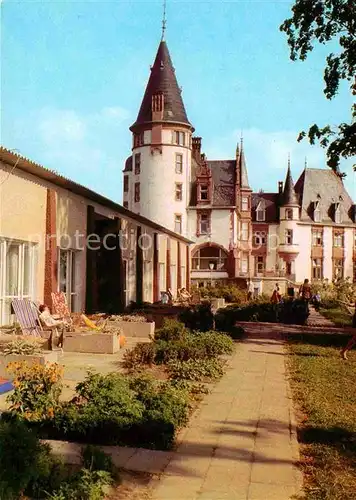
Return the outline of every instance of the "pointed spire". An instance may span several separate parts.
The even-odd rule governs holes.
[[[240,184],[241,188],[245,188],[250,189],[249,185],[247,169],[246,164],[244,151],[243,146],[243,138],[241,135],[240,149],[239,162],[240,180]]]
[[[161,41],[163,41],[165,37],[166,25],[166,0],[164,0],[163,3],[163,11],[162,28],[162,34]]]
[[[163,95],[163,117],[162,121],[178,123],[187,125],[193,128],[187,117],[179,86],[175,74],[175,72],[166,42],[162,40],[159,45],[155,60],[151,70],[150,76],[141,105],[136,121],[129,129],[132,130],[139,125],[152,122],[152,101],[154,96],[159,95]]]
[[[284,188],[282,200],[282,205],[295,205],[299,206],[298,200],[295,192],[294,185],[291,173],[290,162],[290,155],[288,155],[288,166],[286,178],[284,186]]]

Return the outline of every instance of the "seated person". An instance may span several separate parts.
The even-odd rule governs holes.
[[[185,287],[184,287],[180,289],[179,294],[182,300],[184,301],[188,301],[192,298],[191,294],[187,291]]]
[[[49,341],[49,346],[52,350],[52,339],[53,331],[55,331],[57,337],[59,337],[58,346],[63,347],[64,329],[69,326],[68,323],[62,320],[55,319],[51,314],[48,306],[44,304],[39,306],[39,318],[44,327],[51,329],[51,335]],[[62,327],[62,332],[60,336],[59,336],[57,328],[59,328]]]

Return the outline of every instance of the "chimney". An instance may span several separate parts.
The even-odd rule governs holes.
[[[163,120],[164,102],[164,94],[162,93],[152,94],[152,121],[156,121]]]
[[[193,156],[196,160],[199,164],[199,162],[201,155],[201,146],[202,138],[200,137],[193,137],[192,140],[192,152]]]
[[[283,192],[283,181],[279,181],[278,184],[278,194],[282,194]]]

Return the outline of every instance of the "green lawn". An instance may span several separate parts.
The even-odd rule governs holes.
[[[320,308],[320,312],[323,316],[332,321],[338,326],[351,326],[352,322],[352,317],[348,311],[341,307],[337,307],[339,308],[324,309],[326,308]]]
[[[301,459],[305,482],[305,500],[355,500],[356,496],[356,351],[352,351],[349,356],[349,361],[343,361],[339,356],[340,347],[344,345],[348,337],[318,334],[290,337],[288,346],[290,354],[289,361],[294,399],[298,408],[299,431],[298,436],[301,447]]]

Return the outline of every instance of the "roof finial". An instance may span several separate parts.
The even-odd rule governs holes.
[[[241,149],[243,149],[243,129],[241,129],[241,135],[240,139]]]
[[[307,167],[307,158],[305,155],[305,170]]]
[[[166,24],[166,0],[164,0],[163,3],[163,11],[162,28],[162,34],[161,41],[163,41],[165,36]]]
[[[290,153],[288,153],[288,169],[290,169]]]

